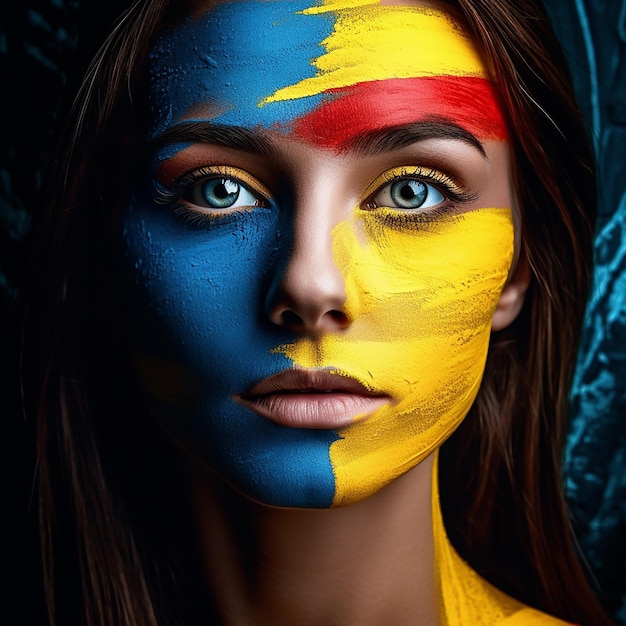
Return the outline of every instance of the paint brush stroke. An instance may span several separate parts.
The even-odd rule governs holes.
[[[503,140],[507,138],[507,129],[491,82],[485,79],[473,77],[440,76],[367,82],[340,89],[334,89],[326,93],[327,99],[311,112],[295,120],[293,131],[297,137],[321,147],[339,149],[348,147],[354,139],[364,134],[413,122],[443,120],[451,122],[463,128],[482,140],[494,139]]]
[[[365,80],[383,80],[391,78],[413,78],[423,76],[449,75],[486,77],[484,66],[473,43],[447,15],[439,11],[417,7],[369,6],[363,9],[354,7],[336,11],[337,16],[333,31],[321,44],[326,52],[311,62],[317,71],[315,75],[278,90],[261,101],[261,105],[280,101],[297,99],[318,94],[333,89],[356,84]]]

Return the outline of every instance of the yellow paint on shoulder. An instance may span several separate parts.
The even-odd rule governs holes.
[[[358,1],[350,2],[331,2],[302,12],[311,14],[332,11],[338,13],[333,33],[321,43],[327,52],[311,62],[317,69],[316,75],[280,89],[260,102],[260,106],[264,104],[316,95],[330,89],[345,87],[367,81],[441,75],[486,77],[484,67],[472,42],[444,12],[422,7],[392,7]]]
[[[465,626],[469,624],[473,626],[568,626],[568,623],[529,606],[501,591],[479,575],[467,562],[462,559],[448,539],[441,513],[438,485],[438,453],[436,453],[432,477],[432,508],[433,534],[435,553],[435,574],[439,589],[440,607],[440,614],[443,626]]]

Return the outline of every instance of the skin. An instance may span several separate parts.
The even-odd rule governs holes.
[[[236,11],[241,3],[220,6],[156,44],[152,67],[153,128],[151,135],[151,182],[138,189],[124,216],[123,238],[130,270],[129,323],[139,376],[152,412],[189,456],[207,575],[224,613],[236,624],[288,623],[291,615],[299,624],[386,623],[438,624],[430,516],[430,472],[433,453],[463,419],[478,389],[491,329],[506,327],[520,309],[526,285],[520,272],[507,282],[514,253],[509,152],[502,123],[473,123],[485,109],[476,90],[476,105],[450,105],[455,89],[427,90],[419,113],[397,120],[398,100],[384,83],[368,130],[349,126],[363,115],[358,88],[335,92],[330,105],[320,92],[345,88],[344,81],[318,81],[310,59],[324,57],[323,41],[338,32],[333,11],[299,17],[298,45],[285,62],[287,44],[275,25],[293,18],[294,2],[245,4],[257,13],[246,22]],[[297,394],[270,394],[270,401],[250,399],[249,391],[272,375],[295,368],[350,377],[365,393],[299,389]],[[201,183],[180,179],[194,170],[201,180],[238,180],[249,194],[239,207],[215,210],[200,195]],[[431,206],[419,211],[388,207],[389,177],[424,181]],[[201,38],[203,19],[236,34],[233,41]],[[362,17],[378,21],[391,15],[384,6],[359,8]],[[241,535],[263,556],[252,573]],[[387,146],[381,149],[376,119],[403,132],[386,134]],[[430,116],[463,110],[459,119],[433,126]],[[465,53],[470,71],[486,73],[471,46]],[[451,44],[470,45],[441,22]],[[348,131],[340,138],[320,132],[331,124]],[[248,41],[263,41],[261,65]],[[242,128],[250,133],[216,132],[216,125]],[[179,132],[188,121],[200,122],[191,135]],[[481,97],[498,111],[488,88]],[[449,198],[450,180],[455,181],[456,199]],[[373,78],[359,69],[357,83]]]

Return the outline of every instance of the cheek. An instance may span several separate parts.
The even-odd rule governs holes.
[[[449,436],[468,412],[480,386],[489,340],[491,319],[508,273],[513,251],[513,228],[509,209],[481,209],[464,215],[440,218],[436,223],[391,228],[366,215],[362,242],[353,224],[341,223],[334,232],[335,256],[346,280],[349,315],[355,320],[346,335],[325,337],[321,350],[314,351],[304,340],[285,348],[285,354],[304,366],[331,366],[370,381],[375,389],[386,392],[394,398],[394,404],[380,410],[369,418],[340,431],[340,439],[331,445],[331,459],[336,479],[335,505],[342,505],[365,498],[419,463]]]
[[[289,245],[276,234],[282,230],[271,212],[256,211],[249,216],[238,216],[237,223],[209,228],[185,226],[165,211],[140,201],[125,213],[123,239],[130,278],[127,303],[130,337],[135,349],[136,372],[150,413],[173,439],[246,496],[269,505],[301,507],[329,507],[336,489],[329,457],[329,445],[338,438],[335,432],[280,428],[240,405],[232,397],[263,378],[292,365],[284,356],[271,352],[277,341],[287,340],[276,328],[269,332],[260,315],[266,276],[279,250]]]
[[[168,378],[164,364],[168,364],[170,380],[184,380],[188,393],[201,387],[207,394],[240,391],[246,380],[236,362],[245,345],[254,346],[262,353],[268,353],[272,343],[258,332],[258,306],[263,300],[263,280],[278,246],[276,219],[268,212],[238,219],[236,229],[232,224],[199,226],[187,225],[173,215],[170,210],[139,201],[128,209],[125,216],[123,238],[129,275],[127,308],[131,339],[138,353],[139,374],[146,382],[152,381],[150,396],[172,395],[160,382]]]
[[[489,323],[508,273],[513,253],[513,229],[510,209],[478,209],[464,214],[439,216],[431,222],[412,222],[392,214],[378,218],[373,212],[365,214],[362,221],[364,244],[347,224],[341,225],[335,236],[335,255],[346,279],[348,300],[365,320],[373,316],[389,340],[414,342],[435,341],[444,336],[464,336],[468,339]],[[390,217],[394,221],[386,225],[385,219]]]

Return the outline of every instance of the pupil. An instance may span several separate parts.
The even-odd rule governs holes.
[[[226,198],[229,194],[224,183],[222,182],[215,187],[214,190],[215,195],[220,199]]]
[[[218,209],[223,209],[232,207],[238,199],[240,190],[238,183],[226,178],[222,179],[215,179],[208,181],[203,189],[203,195],[204,199],[209,206]]]
[[[392,200],[401,208],[410,209],[418,208],[424,204],[428,195],[428,189],[422,182],[413,180],[409,181],[398,181],[392,185],[390,192]]]
[[[401,196],[405,199],[411,199],[415,194],[412,188],[408,185],[404,185],[401,190]]]

